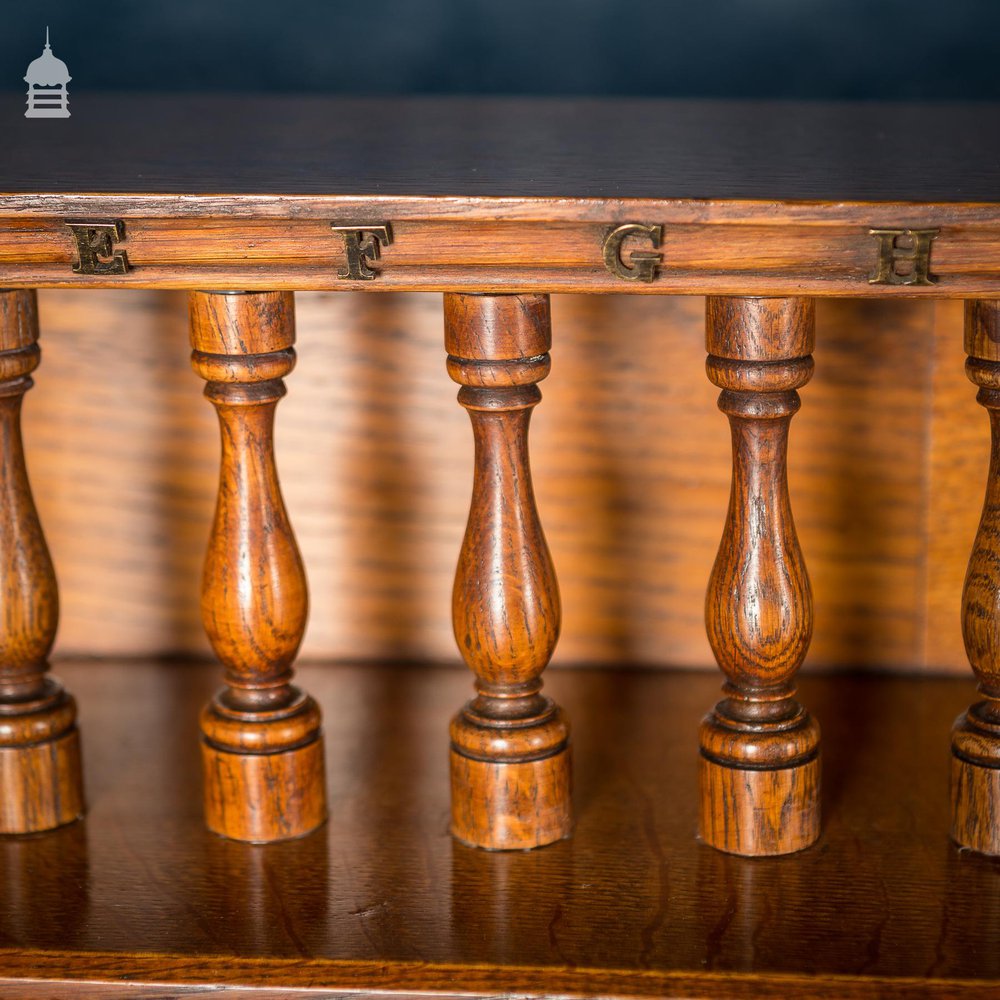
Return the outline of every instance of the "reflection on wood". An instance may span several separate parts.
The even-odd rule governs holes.
[[[197,710],[218,681],[215,665],[86,662],[57,665],[87,711],[90,811],[85,823],[0,851],[0,977],[100,979],[92,996],[108,998],[108,982],[205,983],[353,991],[396,988],[411,996],[429,991],[633,996],[986,997],[1000,989],[1000,927],[996,915],[998,861],[958,850],[949,843],[948,754],[942,752],[951,720],[969,699],[966,679],[803,677],[800,695],[824,724],[824,826],[816,848],[777,860],[722,855],[697,841],[697,720],[717,690],[717,676],[667,671],[552,670],[546,686],[574,721],[576,823],[573,837],[531,852],[478,852],[449,837],[449,773],[439,739],[469,686],[466,670],[434,667],[306,666],[299,671],[303,683],[326,708],[327,760],[335,819],[306,838],[265,847],[222,841],[204,828],[198,787]],[[65,995],[41,981],[32,995],[48,1000]]]

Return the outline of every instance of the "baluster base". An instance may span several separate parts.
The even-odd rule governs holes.
[[[819,726],[809,715],[802,710],[793,720],[777,723],[746,724],[724,719],[715,711],[703,720],[701,728],[700,792],[700,835],[703,841],[720,851],[747,856],[773,856],[797,852],[814,844],[820,834],[820,785]]]
[[[951,775],[952,839],[961,846],[987,855],[1000,855],[1000,726],[977,715],[977,705],[957,719],[952,731],[952,752]]]
[[[218,695],[204,710],[201,717],[205,821],[211,831],[234,840],[262,843],[298,838],[320,827],[327,819],[324,754],[320,711],[313,699],[300,693],[292,704],[279,710],[258,712],[236,712],[220,702]]]
[[[543,714],[524,720],[487,720],[477,714],[470,703],[452,720],[450,762],[451,786],[451,833],[468,845],[493,850],[529,849],[544,846],[568,837],[572,830],[571,795],[571,753],[568,724],[562,711],[549,701]]]
[[[76,726],[76,703],[53,678],[48,678],[43,696],[31,702],[0,703],[0,834],[25,834],[45,831],[74,822],[85,812],[79,732]]]

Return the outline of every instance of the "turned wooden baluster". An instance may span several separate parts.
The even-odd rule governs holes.
[[[966,303],[965,326],[966,373],[979,388],[977,401],[987,409],[991,428],[991,453],[985,500],[966,576],[962,599],[962,625],[966,651],[983,697],[957,719],[952,732],[952,837],[961,845],[992,855],[1000,855],[1000,301],[971,301]]]
[[[202,614],[208,637],[225,670],[225,686],[202,713],[205,814],[210,830],[238,840],[264,842],[301,836],[319,826],[326,818],[325,785],[320,711],[314,700],[291,685],[292,665],[305,629],[308,599],[304,569],[281,496],[274,459],[273,427],[276,404],[286,391],[282,379],[295,364],[292,293],[194,293],[190,296],[192,365],[207,382],[206,395],[217,410],[223,443],[218,501],[203,575]]]
[[[463,708],[451,723],[452,834],[466,843],[492,849],[532,848],[567,837],[571,828],[569,727],[561,709],[541,693],[541,675],[555,648],[560,626],[560,606],[556,577],[535,506],[529,468],[528,429],[532,409],[542,397],[536,384],[549,373],[550,319],[547,295],[445,295],[445,327],[449,375],[462,386],[457,397],[470,414],[475,440],[475,470],[471,508],[453,593],[453,624],[460,652],[476,676],[477,696]]]
[[[812,844],[819,834],[819,727],[794,698],[794,677],[804,658],[812,635],[812,602],[808,577],[794,527],[787,485],[787,444],[790,421],[800,404],[796,389],[807,383],[813,373],[814,311],[811,299],[712,298],[707,301],[707,369],[710,380],[722,389],[718,406],[730,419],[733,447],[733,477],[727,521],[706,596],[706,620],[710,644],[726,679],[723,698],[700,726],[701,837],[715,848],[742,855],[776,855],[797,851]]]
[[[20,425],[23,395],[34,384],[30,374],[39,364],[37,305],[34,291],[0,291],[0,581],[0,802],[0,834],[14,834],[47,830],[76,820],[84,811],[80,750],[75,701],[48,672],[47,658],[55,638],[58,619],[58,592],[53,567],[32,498],[25,465]]]

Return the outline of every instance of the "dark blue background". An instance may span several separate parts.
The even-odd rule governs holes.
[[[3,0],[0,32],[1,91],[20,88],[27,63],[41,51],[46,23],[51,26],[53,49],[74,75],[71,90],[161,90],[314,91],[349,93],[498,93],[919,99],[1000,98],[1000,3],[990,0],[734,0],[730,2],[657,0],[329,0],[323,3],[298,0],[127,0]]]

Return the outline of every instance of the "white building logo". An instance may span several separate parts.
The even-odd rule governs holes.
[[[28,83],[26,118],[69,118],[67,85],[71,78],[66,64],[53,54],[49,42],[49,33],[46,27],[46,41],[42,54],[29,64],[24,80]]]

